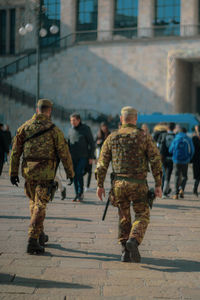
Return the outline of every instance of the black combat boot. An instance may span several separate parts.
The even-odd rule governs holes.
[[[48,239],[48,235],[47,235],[43,232],[42,232],[39,237],[39,244],[44,247],[45,247],[45,243],[48,242],[49,238]]]
[[[38,243],[37,239],[31,238],[29,238],[28,243],[27,249],[27,253],[32,254],[36,253],[37,254],[43,254],[45,250],[44,251],[44,247],[43,247]]]
[[[139,243],[138,242],[135,238],[130,238],[126,243],[126,247],[130,253],[130,258],[132,263],[133,262],[139,263],[141,260],[141,258],[138,248]]]
[[[130,255],[130,254],[126,247],[126,241],[125,241],[121,243],[122,247],[122,251],[121,260],[123,262],[131,262]]]

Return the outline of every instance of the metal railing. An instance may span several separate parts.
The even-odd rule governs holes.
[[[99,123],[107,120],[107,116],[95,110],[91,109],[81,109],[79,110],[71,108],[72,109],[67,109],[60,105],[56,104],[54,104],[53,109],[52,116],[62,121],[69,121],[70,115],[75,111],[79,113],[81,117],[82,120],[90,120],[94,122]],[[16,101],[17,102],[32,108],[35,108],[35,95],[13,86],[7,83],[1,81],[0,84],[0,93]]]
[[[13,62],[1,68],[0,69],[0,80],[1,80],[9,76],[17,73],[31,66],[36,64],[36,50],[32,50],[34,51],[31,51],[27,54]],[[62,38],[57,40],[45,47],[41,47],[40,52],[40,61],[44,60],[58,52],[63,50],[74,45],[75,40],[74,35],[75,37],[75,34],[71,34],[64,37]]]
[[[58,52],[73,46],[82,42],[91,42],[98,41],[96,42],[108,41],[131,40],[135,40],[144,38],[147,39],[178,36],[183,37],[189,37],[200,35],[200,25],[189,25],[169,24],[167,25],[153,25],[152,27],[144,28],[137,27],[129,28],[117,28],[110,31],[99,31],[95,30],[87,31],[78,31],[74,33],[68,35],[55,41],[51,44],[45,47],[41,47],[40,61],[44,60]],[[5,66],[0,68],[0,80],[1,80],[9,76],[24,70],[24,69],[36,64],[36,51],[34,50],[13,62]]]

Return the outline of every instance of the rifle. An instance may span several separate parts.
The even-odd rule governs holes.
[[[106,220],[105,219],[106,213],[107,215],[108,205],[109,207],[110,200],[109,195],[108,197],[104,211],[102,218],[102,221]]]
[[[106,204],[102,218],[102,221],[104,221],[107,213],[108,207],[110,203],[110,200],[113,195],[112,184],[113,186],[113,181],[115,177],[114,173],[113,172],[110,174],[111,186],[111,190],[110,190]]]

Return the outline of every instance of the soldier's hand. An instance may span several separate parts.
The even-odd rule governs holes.
[[[69,178],[69,181],[67,185],[72,185],[72,184],[74,180],[74,178]]]
[[[19,178],[18,176],[12,176],[11,175],[10,180],[12,184],[17,186],[18,188],[18,185],[19,181],[20,183]]]
[[[161,198],[162,196],[162,191],[161,187],[155,187],[155,193],[156,197]]]
[[[97,187],[97,192],[96,193],[98,197],[101,201],[103,201],[102,196],[106,197],[105,196],[105,189],[103,188]]]

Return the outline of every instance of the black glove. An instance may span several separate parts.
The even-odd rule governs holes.
[[[11,175],[10,180],[12,184],[17,186],[18,188],[18,185],[19,181],[20,183],[19,178],[18,176],[12,176]]]
[[[66,185],[72,185],[72,184],[74,180],[73,178],[69,178],[69,183]]]

